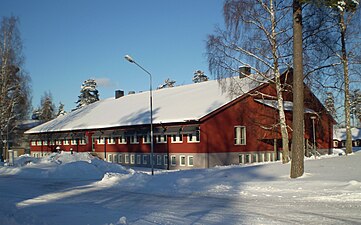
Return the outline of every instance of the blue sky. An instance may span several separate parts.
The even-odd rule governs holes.
[[[98,88],[101,99],[113,97],[115,89],[122,89],[126,93],[131,90],[138,91],[148,90],[149,86],[148,76],[136,66],[124,60],[124,55],[129,54],[140,64],[153,74],[153,86],[156,87],[168,78],[175,79],[177,85],[192,83],[193,71],[200,69],[212,78],[208,71],[208,66],[205,54],[205,50],[207,35],[212,33],[215,26],[223,24],[222,9],[223,1],[215,0],[94,0],[1,0],[0,16],[18,16],[20,20],[20,30],[24,48],[23,52],[25,56],[25,70],[30,73],[34,108],[39,106],[41,97],[46,90],[52,93],[55,105],[58,106],[60,101],[64,103],[67,111],[75,107],[82,82],[89,78],[95,78],[98,82]]]

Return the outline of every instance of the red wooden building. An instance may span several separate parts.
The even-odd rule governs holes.
[[[276,91],[274,85],[269,83],[255,83],[251,75],[244,77],[227,78],[224,82],[231,82],[239,87],[240,93],[232,96],[221,90],[218,81],[214,80],[193,84],[157,90],[153,91],[154,156],[153,161],[156,168],[176,169],[183,168],[205,168],[220,165],[238,164],[279,160],[282,154],[278,112],[275,106],[275,100],[264,98],[265,94],[275,96]],[[60,117],[27,131],[31,139],[31,152],[33,156],[39,157],[58,150],[82,152],[91,152],[111,162],[132,166],[150,166],[150,129],[149,92],[144,92],[102,100]],[[328,153],[332,147],[334,121],[319,100],[305,86],[305,141],[307,150],[314,142],[313,137],[313,127],[316,132],[315,141],[318,151]],[[292,128],[292,92],[288,90],[284,96],[287,120],[287,124]],[[283,76],[284,82],[292,84],[292,71],[287,71]],[[293,133],[289,129],[289,141]]]

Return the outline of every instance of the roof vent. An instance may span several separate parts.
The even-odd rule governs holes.
[[[124,96],[124,91],[122,90],[116,90],[115,93],[115,99],[117,99]]]
[[[128,94],[129,95],[137,93],[134,91],[129,91]]]

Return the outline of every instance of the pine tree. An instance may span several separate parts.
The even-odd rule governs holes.
[[[42,96],[41,103],[39,119],[44,121],[48,121],[54,118],[54,111],[55,107],[53,103],[52,96],[50,92],[45,92],[43,98]]]
[[[76,109],[78,109],[84,106],[88,105],[97,101],[99,101],[99,95],[98,91],[96,87],[97,87],[96,81],[93,79],[89,79],[85,81],[84,81],[81,87],[80,93],[81,93],[78,97],[77,105]]]
[[[57,118],[58,117],[66,114],[66,111],[64,109],[64,104],[60,102],[59,104],[57,116],[56,114]]]
[[[194,83],[198,83],[206,81],[208,81],[208,77],[205,75],[204,71],[200,70],[196,70],[194,73],[194,75],[192,80]]]
[[[335,106],[334,97],[332,93],[333,92],[326,92],[327,96],[325,102],[325,106],[328,112],[335,118],[336,118],[336,113]]]

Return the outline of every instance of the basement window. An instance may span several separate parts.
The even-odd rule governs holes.
[[[182,155],[180,157],[180,166],[185,166],[186,164],[186,156]]]

